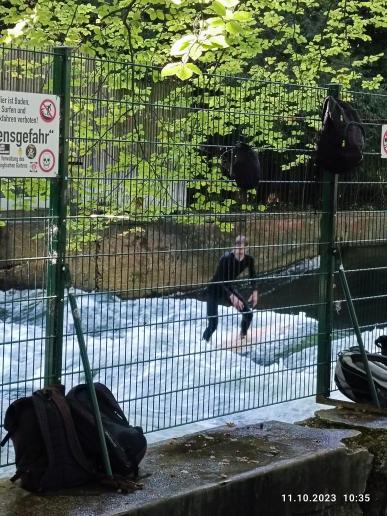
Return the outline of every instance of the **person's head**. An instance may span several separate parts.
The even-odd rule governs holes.
[[[248,240],[246,236],[242,235],[238,235],[235,240],[234,254],[237,259],[241,260],[245,257],[246,251],[248,247]]]

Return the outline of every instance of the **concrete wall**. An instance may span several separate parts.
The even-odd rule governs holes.
[[[216,262],[226,249],[231,247],[236,234],[243,233],[248,235],[252,247],[250,251],[255,257],[259,273],[285,266],[304,258],[316,256],[318,252],[319,226],[319,214],[259,214],[229,221],[233,226],[232,232],[222,232],[212,223],[189,225],[176,224],[168,220],[134,227],[127,223],[112,224],[103,234],[99,242],[90,242],[69,252],[69,261],[76,286],[86,290],[102,290],[119,292],[122,297],[136,297],[170,293],[187,288],[192,289],[211,278]],[[44,287],[45,269],[47,265],[48,226],[44,220],[25,219],[21,221],[10,222],[0,229],[0,289]],[[370,243],[387,238],[387,225],[381,223],[380,215],[371,213],[366,217],[362,214],[342,214],[338,220],[338,239],[351,245],[360,240]],[[87,226],[84,233],[87,238]]]

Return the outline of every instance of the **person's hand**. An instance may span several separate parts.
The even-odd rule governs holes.
[[[235,294],[231,294],[229,299],[230,299],[231,304],[239,311],[242,311],[243,307],[243,303]]]
[[[258,303],[259,296],[258,295],[258,291],[253,291],[253,292],[247,301],[252,303],[252,307],[255,308]]]

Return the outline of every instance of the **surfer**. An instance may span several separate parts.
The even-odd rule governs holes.
[[[234,249],[222,256],[218,264],[216,271],[207,288],[207,309],[208,325],[203,334],[203,339],[208,342],[218,326],[218,305],[225,301],[242,313],[241,329],[240,334],[241,340],[245,337],[252,320],[253,314],[252,310],[248,305],[250,301],[253,309],[258,304],[258,292],[256,284],[256,275],[253,256],[247,255],[248,241],[245,235],[240,235],[236,237]],[[231,284],[245,269],[248,269],[251,283],[253,291],[247,302],[237,289]]]

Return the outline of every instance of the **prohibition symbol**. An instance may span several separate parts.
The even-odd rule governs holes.
[[[41,102],[39,110],[40,116],[41,117],[43,121],[48,123],[53,121],[55,119],[56,115],[56,106],[54,102],[49,99],[45,99]]]
[[[51,171],[54,167],[55,163],[55,158],[54,154],[51,150],[47,149],[45,149],[40,153],[38,161],[39,162],[39,166],[42,171],[47,173]]]
[[[386,130],[385,128],[384,133],[382,133],[382,155],[384,155],[384,157],[387,157],[387,128]]]

